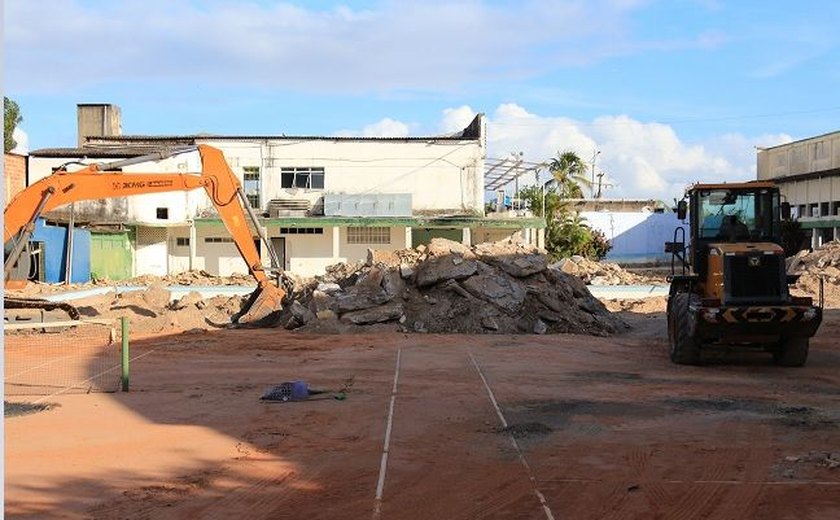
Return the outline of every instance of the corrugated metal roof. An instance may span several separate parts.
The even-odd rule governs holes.
[[[152,146],[117,146],[99,147],[45,148],[31,151],[29,155],[33,157],[58,158],[131,158],[148,154],[162,152],[166,153],[184,146],[180,143],[171,143],[171,145],[163,146],[159,143]]]
[[[174,142],[181,144],[193,144],[197,141],[211,141],[226,140],[241,141],[288,140],[297,141],[301,140],[336,141],[389,142],[424,141],[477,141],[482,139],[482,122],[483,114],[478,114],[467,127],[460,131],[445,135],[425,136],[379,137],[343,136],[328,136],[269,134],[238,135],[196,134],[174,135],[131,135],[109,136],[90,136],[86,138],[92,146],[98,143]]]
[[[236,141],[262,141],[269,140],[308,141],[352,141],[375,142],[381,141],[392,142],[417,141],[452,141],[477,140],[477,137],[464,137],[460,135],[429,136],[425,137],[414,136],[396,137],[367,137],[345,136],[267,135],[180,135],[160,136],[142,135],[98,136],[88,138],[100,142],[163,142],[174,141],[178,142],[185,141],[219,141],[223,140]]]

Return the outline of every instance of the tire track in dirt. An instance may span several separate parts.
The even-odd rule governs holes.
[[[677,520],[686,520],[699,517],[746,518],[753,512],[763,491],[763,486],[753,482],[765,480],[772,461],[772,454],[761,445],[770,445],[765,426],[760,429],[759,438],[755,438],[756,430],[754,423],[748,426],[741,418],[727,420],[721,420],[711,435],[715,437],[728,437],[731,444],[737,447],[717,449],[713,452],[705,451],[703,455],[696,458],[703,461],[703,473],[693,481],[675,484],[680,489],[689,489],[667,512],[667,517]],[[743,469],[743,477],[734,474]]]
[[[629,451],[626,457],[630,472],[630,476],[638,483],[639,489],[654,517],[655,518],[665,518],[665,512],[662,506],[672,500],[671,495],[658,479],[651,475],[650,461],[660,453],[658,449],[651,446],[636,446]]]
[[[237,465],[236,487],[203,507],[193,510],[195,517],[207,520],[224,520],[232,518],[267,519],[274,518],[278,510],[293,500],[288,500],[301,491],[298,487],[308,485],[318,480],[327,461],[327,457],[319,457],[314,461],[310,459],[304,471],[291,471],[283,475],[277,475],[270,469],[260,467],[256,461],[249,461],[243,466]]]

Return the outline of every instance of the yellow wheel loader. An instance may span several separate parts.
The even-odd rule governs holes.
[[[675,228],[673,241],[665,243],[665,251],[672,254],[667,320],[671,359],[675,364],[702,364],[704,351],[709,347],[722,345],[771,351],[775,363],[785,366],[803,366],[808,356],[809,340],[816,332],[822,320],[822,285],[820,289],[819,305],[814,304],[813,298],[791,296],[789,286],[796,282],[797,276],[787,274],[784,251],[781,245],[781,221],[790,217],[790,204],[781,202],[778,186],[770,182],[753,181],[744,183],[696,184],[687,189],[684,199],[677,203],[678,219],[688,222],[688,234],[683,226]]]

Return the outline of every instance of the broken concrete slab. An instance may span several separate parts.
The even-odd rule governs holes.
[[[297,301],[293,301],[289,308],[290,313],[303,325],[304,325],[316,319],[316,315],[309,309]]]
[[[488,271],[483,274],[476,275],[462,282],[463,287],[471,294],[475,297],[498,306],[509,312],[517,312],[521,307],[527,294],[526,290],[520,284],[508,277],[501,275],[494,275],[492,271]]]
[[[442,238],[433,238],[425,251],[428,255],[438,257],[443,256],[456,255],[468,260],[472,260],[477,257],[470,247],[462,243]]]
[[[376,307],[346,313],[341,316],[341,321],[352,323],[358,325],[381,323],[398,320],[403,316],[404,312],[402,304],[396,302]]]
[[[474,275],[477,271],[477,262],[474,260],[468,260],[453,254],[431,257],[419,265],[417,270],[416,281],[417,286],[421,288],[431,286],[447,280],[462,280]]]

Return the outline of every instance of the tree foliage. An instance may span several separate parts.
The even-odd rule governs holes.
[[[801,224],[798,220],[790,219],[786,219],[781,222],[781,245],[786,256],[792,256],[808,246],[807,236]]]
[[[554,260],[575,255],[579,255],[596,260],[603,258],[612,247],[602,232],[593,229],[588,225],[583,217],[568,204],[560,194],[560,189],[553,187],[545,190],[540,186],[529,186],[519,191],[519,198],[526,202],[527,206],[535,215],[546,218],[545,241],[546,249]]]
[[[4,152],[8,153],[15,148],[17,144],[13,137],[13,133],[18,124],[22,121],[22,118],[18,104],[14,101],[4,96]]]
[[[584,189],[591,192],[592,188],[592,183],[587,174],[587,165],[574,151],[558,152],[557,157],[551,159],[548,164],[548,169],[556,182],[559,196],[563,198],[583,198],[584,194]]]

